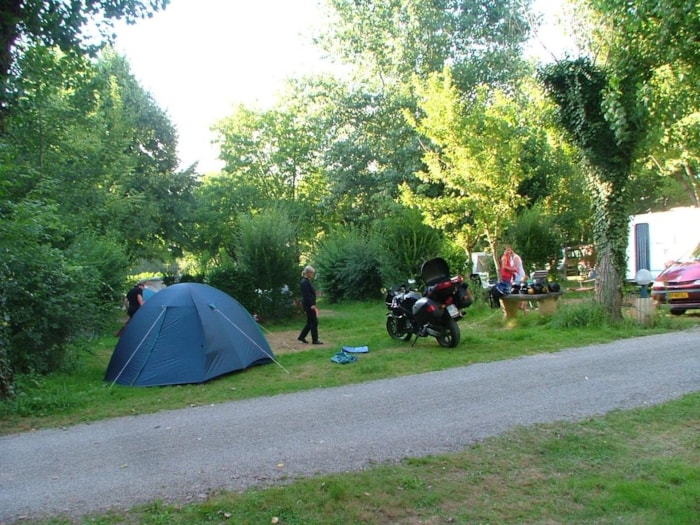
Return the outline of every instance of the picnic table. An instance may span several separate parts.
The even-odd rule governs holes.
[[[551,292],[546,294],[509,294],[500,298],[501,303],[505,316],[505,320],[511,320],[516,318],[521,302],[536,302],[540,313],[544,315],[550,315],[556,312],[559,299],[565,292]]]

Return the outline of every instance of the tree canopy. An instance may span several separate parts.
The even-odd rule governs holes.
[[[167,6],[170,0],[84,0],[67,2],[63,0],[1,0],[0,5],[0,124],[4,119],[11,94],[7,85],[9,77],[21,74],[16,62],[21,53],[18,49],[18,45],[26,46],[41,45],[48,47],[59,47],[65,54],[74,52],[78,55],[96,50],[101,39],[84,31],[89,23],[94,23],[100,33],[99,37],[109,40],[112,36],[109,32],[115,20],[122,19],[131,23]]]

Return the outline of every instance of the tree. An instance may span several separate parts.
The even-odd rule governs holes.
[[[304,116],[280,109],[257,111],[245,107],[241,105],[229,116],[221,120],[215,127],[221,158],[225,164],[223,171],[239,178],[243,182],[254,187],[258,198],[268,202],[283,200],[293,201],[296,197],[296,188],[299,180],[308,172],[316,150],[313,130],[307,126]]]
[[[228,196],[221,194],[218,202],[230,202],[228,210],[220,205],[221,225],[230,222],[234,211],[245,212],[256,212],[273,209],[282,210],[295,224],[300,239],[313,239],[323,223],[332,221],[335,214],[329,208],[323,209],[319,205],[327,194],[321,171],[319,158],[323,155],[325,128],[318,125],[316,102],[311,96],[301,105],[301,92],[297,97],[282,100],[275,108],[268,110],[255,110],[240,106],[230,115],[218,122],[214,129],[220,150],[220,157],[225,164],[222,174],[213,179],[220,190],[228,192]]]
[[[700,14],[693,3],[680,0],[665,1],[639,0],[633,3],[622,0],[588,0],[594,14],[594,43],[598,45],[599,64],[588,58],[561,61],[544,69],[541,77],[560,108],[562,124],[586,161],[591,189],[596,203],[595,232],[599,261],[598,299],[615,319],[621,317],[621,287],[625,269],[625,251],[628,240],[628,215],[630,211],[631,183],[644,162],[656,164],[660,171],[685,172],[691,196],[695,191],[692,186],[697,183],[695,163],[698,151],[694,128],[698,111],[696,81],[700,72],[700,47],[695,36],[700,29]],[[683,92],[690,95],[686,101]]]
[[[590,4],[598,18],[596,40],[604,50],[607,62],[606,68],[616,84],[623,77],[636,78],[638,104],[648,112],[642,146],[637,160],[654,174],[670,178],[684,191],[686,198],[681,204],[698,204],[700,200],[700,143],[697,131],[700,111],[700,46],[695,37],[700,29],[700,14],[694,3],[681,0],[666,0],[662,2],[647,0],[637,0],[631,10],[628,3],[617,0],[591,0]],[[649,195],[638,195],[636,199],[648,203],[644,211],[656,205]],[[644,172],[640,165],[633,175],[636,183]]]
[[[28,46],[39,44],[50,47],[56,46],[66,53],[80,55],[96,50],[99,44],[81,33],[89,23],[95,23],[100,31],[103,39],[110,39],[109,31],[115,20],[123,19],[131,23],[140,18],[151,16],[153,12],[163,9],[169,4],[169,0],[85,0],[69,2],[61,0],[3,0],[0,4],[0,125],[4,121],[9,103],[8,79],[13,74],[12,70],[19,52],[17,48],[19,43]]]
[[[338,222],[349,224],[367,225],[379,215],[392,212],[397,198],[399,184],[413,180],[413,173],[422,168],[418,136],[400,116],[405,107],[414,105],[413,100],[399,91],[367,92],[364,86],[358,88],[320,79],[307,82],[289,97],[288,105],[298,116],[302,111],[317,132],[318,155],[317,161],[320,184],[309,186],[303,181],[303,194],[305,199],[316,203],[327,211],[319,218],[328,229]]]
[[[60,212],[67,227],[73,231],[118,232],[131,257],[167,257],[184,242],[185,223],[196,179],[192,170],[177,171],[177,135],[169,118],[134,78],[125,59],[108,49],[95,64],[74,65],[74,61],[59,51],[42,47],[35,47],[27,50],[19,61],[25,74],[14,82],[18,94],[14,112],[6,121],[6,133],[2,139],[15,152],[1,170],[7,173],[7,197],[17,201],[30,196],[61,203]]]
[[[196,271],[204,273],[210,264],[222,264],[222,255],[231,260],[237,260],[237,241],[239,234],[239,216],[256,208],[251,205],[255,199],[256,191],[243,184],[237,184],[239,179],[224,173],[205,177],[194,192],[195,205],[192,211],[186,251],[194,256],[197,261]]]
[[[372,0],[359,2],[352,0],[330,0],[331,13],[328,33],[320,39],[320,43],[345,62],[353,64],[364,78],[373,78],[383,85],[408,83],[414,75],[424,79],[448,65],[452,68],[456,84],[465,91],[476,84],[506,84],[511,77],[520,75],[523,67],[520,47],[527,39],[530,27],[527,17],[528,1],[515,0],[413,0],[409,2],[390,0]]]
[[[622,284],[626,266],[626,252],[628,236],[628,211],[627,188],[636,151],[640,143],[644,116],[638,104],[636,86],[639,79],[632,76],[622,77],[617,85],[608,75],[589,60],[583,58],[572,61],[561,61],[542,68],[541,77],[548,92],[560,109],[560,123],[580,150],[586,165],[595,207],[594,240],[597,248],[598,268],[597,299],[614,319],[622,318]]]
[[[55,49],[38,46],[26,50],[20,60],[24,76],[14,80],[18,95],[13,111],[6,120],[6,133],[0,136],[0,250],[3,255],[1,282],[4,299],[0,302],[1,338],[7,341],[6,355],[0,355],[0,392],[11,393],[14,373],[32,372],[43,373],[60,369],[71,346],[102,328],[118,303],[129,265],[141,256],[172,257],[183,240],[195,178],[192,171],[176,172],[176,134],[169,120],[131,76],[124,61],[115,55],[107,55],[95,64],[76,64],[75,60]]]
[[[497,253],[507,226],[515,220],[517,211],[526,205],[518,190],[522,183],[531,176],[533,162],[547,153],[549,146],[545,136],[546,128],[540,118],[545,114],[543,97],[533,86],[524,81],[515,94],[482,86],[473,97],[463,97],[453,83],[450,70],[446,70],[443,75],[434,75],[418,88],[420,114],[408,117],[423,136],[424,159],[427,169],[417,175],[423,184],[415,191],[404,185],[402,196],[405,204],[417,207],[422,210],[429,224],[451,238],[468,253],[482,240],[486,240],[493,254]]]

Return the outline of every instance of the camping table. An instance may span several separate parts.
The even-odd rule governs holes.
[[[500,298],[506,320],[511,320],[516,318],[519,308],[521,302],[528,301],[533,301],[538,303],[538,309],[541,314],[546,315],[551,315],[556,311],[559,297],[565,292],[551,292],[546,294],[510,294]]]

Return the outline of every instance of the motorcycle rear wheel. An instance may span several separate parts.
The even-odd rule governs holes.
[[[412,333],[406,329],[405,320],[391,316],[388,316],[386,324],[387,332],[393,339],[407,341],[412,337]]]
[[[452,318],[450,318],[443,332],[438,336],[436,336],[437,341],[441,347],[448,348],[453,348],[457,346],[460,341],[461,333],[456,321]]]

